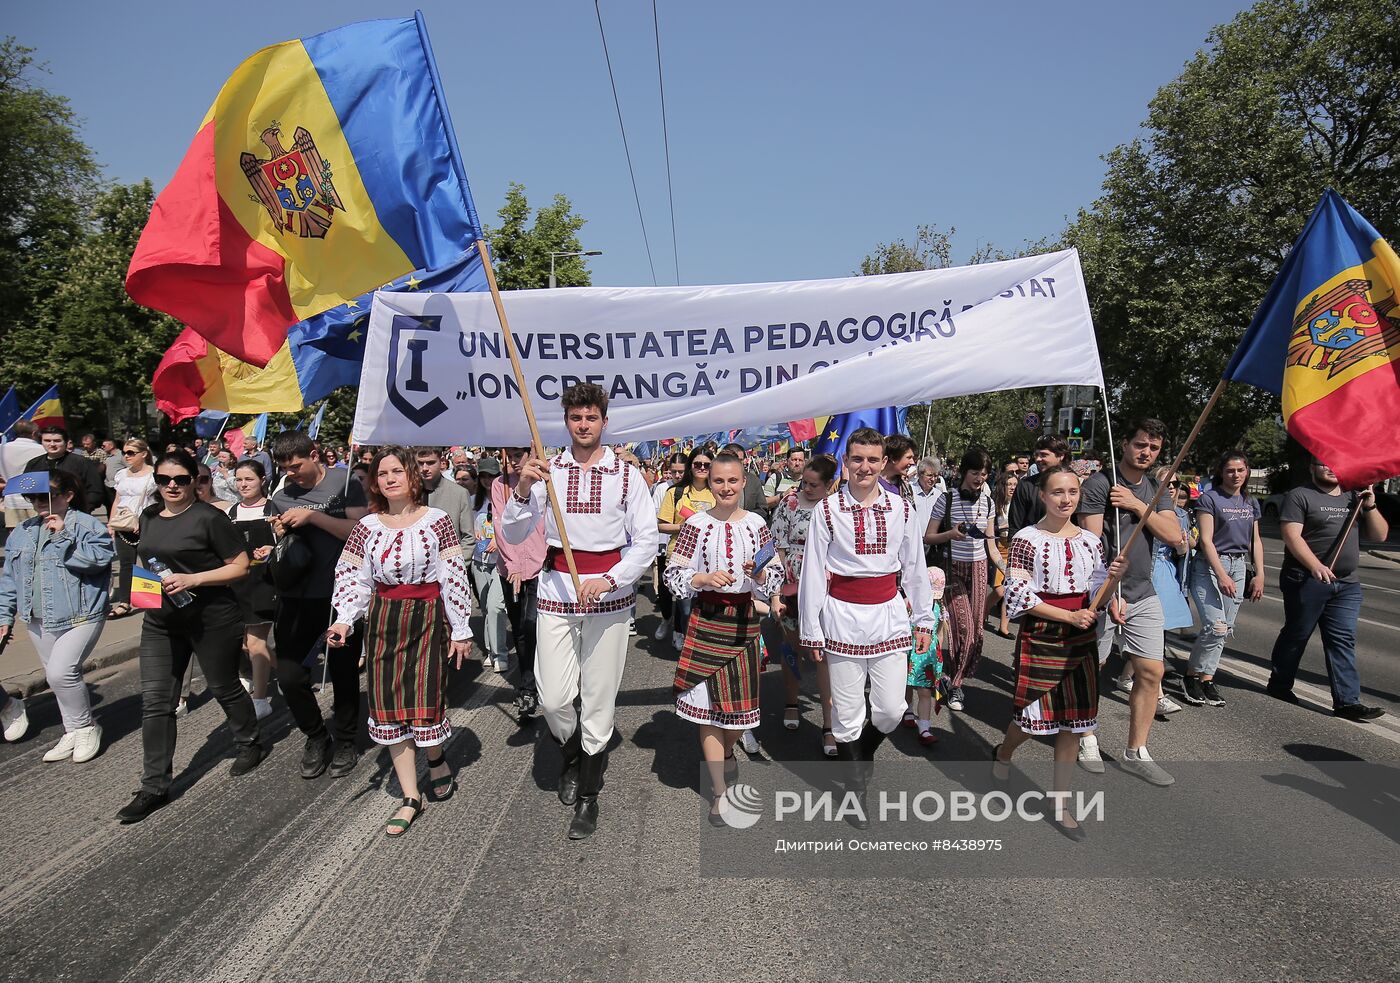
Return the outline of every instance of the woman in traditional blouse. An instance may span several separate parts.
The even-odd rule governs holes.
[[[357,619],[366,618],[366,657],[368,665],[369,735],[375,743],[387,746],[403,795],[402,804],[386,824],[386,835],[402,836],[424,808],[418,787],[415,747],[428,749],[430,796],[438,801],[451,797],[455,780],[440,747],[452,736],[446,713],[446,671],[449,658],[460,668],[470,649],[470,589],[467,565],[453,520],[446,512],[421,504],[425,497],[413,454],[401,447],[381,447],[370,464],[369,512],[352,530],[336,568],[333,602],[336,620],[326,635],[330,647],[343,647]],[[451,642],[443,636],[450,625]]]
[[[1101,539],[1071,521],[1079,505],[1080,481],[1072,470],[1059,466],[1042,473],[1038,491],[1047,512],[1037,524],[1020,530],[1011,541],[1006,597],[1009,617],[1022,619],[1015,649],[1017,676],[1013,703],[1014,717],[994,755],[994,776],[1003,781],[1009,773],[1007,764],[1016,748],[1032,735],[1054,735],[1054,788],[1065,791],[1077,758],[1079,734],[1092,732],[1097,726],[1098,695],[1097,680],[1096,612],[1091,609],[1092,596],[1107,578]],[[1074,840],[1084,839],[1084,830],[1070,815],[1064,814],[1051,818],[1056,828]]]
[[[782,587],[783,567],[775,558],[756,572],[755,561],[761,548],[772,541],[764,518],[741,507],[747,478],[742,460],[725,451],[714,458],[708,485],[716,505],[684,520],[666,569],[666,581],[676,599],[694,599],[674,683],[677,714],[698,724],[702,754],[709,767],[713,792],[709,822],[722,827],[728,776],[736,771],[732,750],[741,733],[759,722],[759,616],[754,607],[754,594],[770,597]]]
[[[798,652],[800,648],[798,632],[796,599],[808,530],[813,510],[830,494],[836,471],[836,461],[828,455],[817,455],[804,469],[798,485],[783,498],[774,509],[769,526],[785,575],[781,593],[772,599],[772,613],[782,626],[786,645],[782,660],[787,699],[784,711],[783,727],[796,730],[800,723]],[[831,725],[832,703],[828,663],[824,660],[814,663],[822,709],[822,745],[825,756],[836,757],[837,748]]]

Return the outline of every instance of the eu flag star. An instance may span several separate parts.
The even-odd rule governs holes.
[[[410,275],[406,285],[409,290],[417,290],[423,281],[419,280],[416,276]]]
[[[829,432],[828,439],[834,442],[839,441],[840,435],[837,430],[833,429],[833,430]]]
[[[358,302],[354,299],[350,299],[352,300],[347,301],[345,305],[346,309],[351,311],[356,310],[359,308]]]

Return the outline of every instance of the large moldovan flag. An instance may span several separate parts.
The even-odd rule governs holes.
[[[1253,320],[1223,377],[1281,394],[1284,421],[1289,434],[1335,472],[1344,488],[1355,489],[1400,473],[1400,308],[1400,259],[1378,232],[1340,196],[1329,188],[1313,212]]]

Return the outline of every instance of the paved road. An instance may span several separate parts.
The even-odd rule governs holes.
[[[598,836],[582,845],[564,839],[567,817],[550,790],[557,755],[540,725],[520,729],[507,711],[511,691],[475,665],[454,677],[450,760],[460,769],[461,791],[448,803],[432,804],[404,841],[390,842],[381,833],[396,791],[385,755],[369,752],[349,779],[304,782],[295,774],[302,743],[280,706],[270,729],[275,751],[257,771],[236,782],[227,775],[231,741],[216,704],[202,699],[182,725],[176,762],[178,800],[140,826],[120,827],[111,818],[136,787],[139,768],[139,699],[133,665],[105,670],[93,679],[111,746],[88,766],[43,764],[39,756],[58,736],[57,714],[49,696],[31,703],[37,731],[21,744],[0,746],[0,797],[7,876],[0,887],[0,980],[405,980],[906,979],[919,976],[997,980],[1052,978],[1298,980],[1397,978],[1394,871],[1368,880],[1282,882],[1212,878],[1212,829],[1200,829],[1200,847],[1151,879],[937,879],[929,857],[912,858],[904,878],[774,880],[703,877],[696,846],[704,805],[694,789],[697,756],[693,731],[669,711],[673,653],[648,640],[654,620],[644,604],[625,679]],[[1290,761],[1308,755],[1400,763],[1400,747],[1376,725],[1357,725],[1269,700],[1250,681],[1230,678],[1227,709],[1188,709],[1156,727],[1151,745],[1159,759]],[[1009,712],[1009,643],[993,637],[966,713],[938,721],[945,737],[931,756],[984,761]],[[798,732],[781,729],[779,676],[767,674],[761,738],[775,758],[817,758],[819,715],[810,707]],[[1125,740],[1126,708],[1108,697],[1102,713],[1104,749],[1116,756]],[[930,754],[902,730],[880,755],[891,761]],[[1304,850],[1323,830],[1302,828],[1281,850]],[[1048,758],[1045,747],[1028,747],[1029,758]]]

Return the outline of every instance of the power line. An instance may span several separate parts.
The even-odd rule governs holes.
[[[611,65],[600,9],[600,0],[595,0],[595,11],[599,28],[618,119],[638,214],[654,285],[658,284],[643,215],[638,189],[622,116],[615,79]]]
[[[659,35],[659,25],[656,0],[652,0],[658,74],[658,85],[660,93],[661,111],[667,182],[668,198],[673,245],[673,255],[676,283],[680,285],[676,224],[675,219],[671,167],[669,155],[669,142]]]

